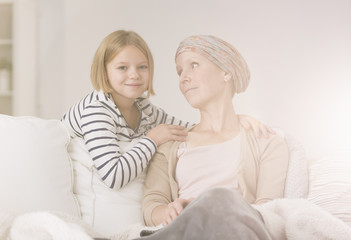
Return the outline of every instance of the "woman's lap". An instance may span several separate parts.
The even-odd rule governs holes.
[[[166,227],[151,235],[139,239],[152,240],[159,240],[202,239],[219,239],[223,240],[230,239],[249,239],[251,240],[258,239],[262,240],[271,238],[262,220],[260,213],[247,203],[242,196],[230,190],[222,188],[216,188],[208,191],[201,195],[189,205],[176,220]]]

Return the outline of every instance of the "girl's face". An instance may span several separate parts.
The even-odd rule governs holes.
[[[223,95],[225,84],[224,78],[226,73],[223,71],[216,65],[201,55],[194,52],[182,52],[176,59],[176,66],[177,72],[179,76],[179,86],[181,91],[191,106],[195,108],[201,108],[212,102],[216,101],[219,96]]]
[[[134,100],[139,97],[147,90],[150,79],[149,65],[147,59],[140,50],[133,46],[126,46],[107,64],[106,68],[109,82],[113,90],[112,94],[114,99],[124,100]]]

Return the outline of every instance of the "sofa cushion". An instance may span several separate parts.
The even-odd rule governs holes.
[[[291,135],[286,133],[280,128],[273,128],[274,131],[280,136],[284,138],[287,144],[289,151],[289,163],[285,185],[284,198],[307,198],[308,192],[309,181],[308,172],[308,161],[305,152],[305,150],[301,143]]]
[[[82,219],[93,227],[95,231],[105,236],[110,236],[129,228],[133,225],[138,225],[142,224],[141,204],[144,178],[144,173],[139,176],[121,189],[117,191],[111,189],[103,183],[97,173],[90,155],[82,138],[73,138],[69,145],[68,149],[74,166],[74,172],[75,178],[74,191],[81,207]],[[121,151],[126,151],[128,147],[120,145]],[[133,146],[133,142],[129,146]]]
[[[326,155],[310,164],[310,185],[309,189],[308,200],[318,205],[351,226],[351,155],[351,151],[340,151]]]
[[[4,115],[0,115],[0,144],[1,148],[0,153],[1,158],[0,177],[0,190],[1,194],[0,203],[0,207],[20,213],[36,211],[55,211],[62,212],[79,217],[80,211],[78,203],[73,193],[73,172],[71,162],[67,150],[67,146],[70,140],[68,133],[59,120],[47,120],[34,117],[15,117]]]
[[[285,134],[285,139],[287,143],[289,150],[289,164],[286,181],[285,187],[284,198],[307,198],[308,192],[309,183],[308,170],[308,161],[305,152],[304,148],[300,142],[289,134]]]

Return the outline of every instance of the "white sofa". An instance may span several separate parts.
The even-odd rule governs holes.
[[[0,237],[11,228],[1,228],[6,218],[32,212],[51,212],[64,214],[77,219],[81,219],[95,231],[104,236],[111,236],[134,224],[142,224],[140,204],[143,180],[142,176],[134,181],[118,195],[102,184],[97,177],[83,142],[76,139],[71,140],[66,130],[59,120],[49,120],[32,117],[13,117],[5,115],[0,115],[0,145],[1,149],[0,188],[1,193],[0,204]],[[322,158],[309,164],[305,157],[303,148],[295,139],[278,131],[278,133],[284,135],[288,143],[291,158],[285,194],[287,198],[293,198],[304,197],[315,203],[351,226],[351,152],[339,152]]]

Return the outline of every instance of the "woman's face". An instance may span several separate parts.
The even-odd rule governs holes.
[[[140,50],[133,46],[126,46],[106,65],[107,73],[109,82],[113,90],[112,94],[115,100],[117,99],[134,100],[139,97],[147,90],[150,78],[149,68],[147,59]]]
[[[225,72],[223,71],[216,65],[201,55],[194,52],[182,52],[176,59],[176,69],[179,76],[179,86],[181,91],[191,106],[195,108],[201,108],[214,101],[219,96],[223,95],[223,89],[225,86],[224,75],[225,77]]]

